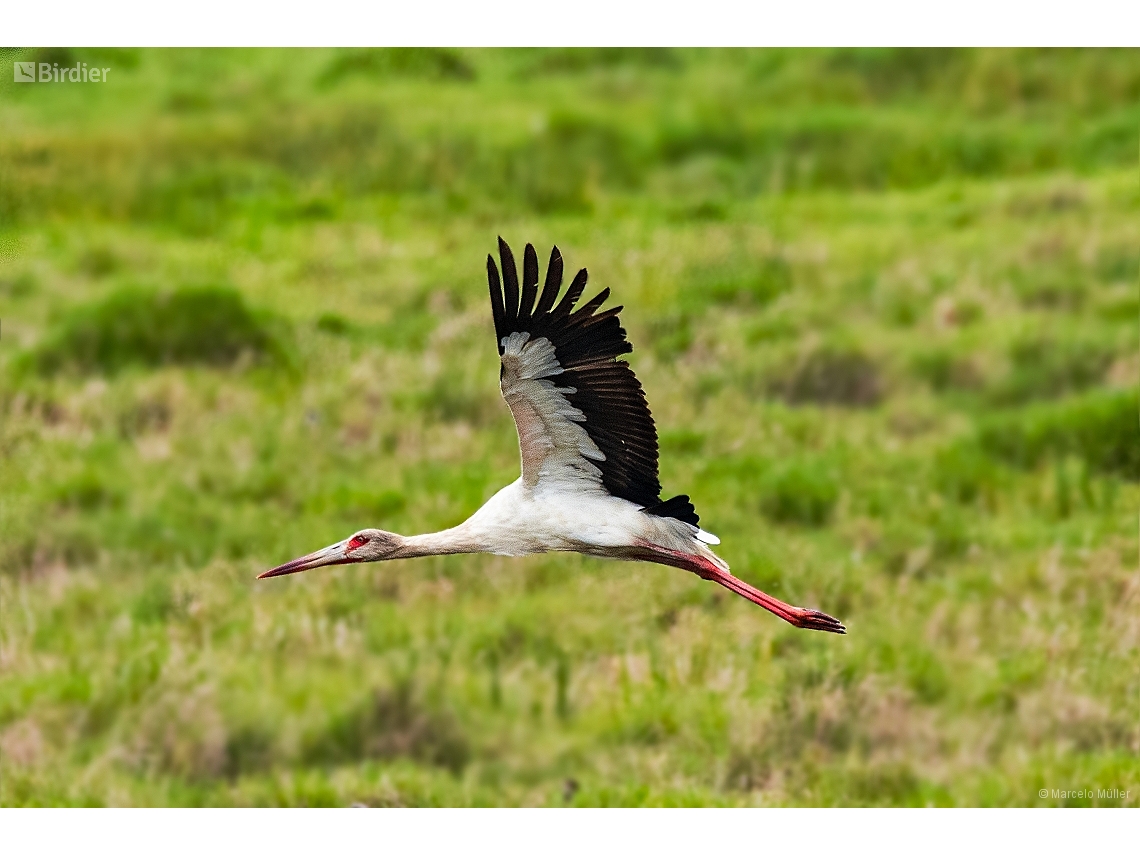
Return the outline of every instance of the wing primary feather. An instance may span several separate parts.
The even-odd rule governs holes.
[[[624,305],[619,305],[619,306],[609,309],[595,316],[594,322],[600,322],[611,317],[615,317],[624,309]]]
[[[507,324],[511,327],[516,325],[519,312],[519,285],[515,261],[511,250],[504,240],[499,236],[499,248],[504,287],[505,309],[505,317]]]
[[[520,322],[526,322],[531,318],[531,314],[537,295],[538,271],[538,260],[533,244],[527,243],[524,250],[523,283],[519,314]]]
[[[507,334],[503,298],[498,270],[491,255],[487,255],[487,271],[493,318],[496,334],[496,342],[501,355],[503,351],[501,340]]]
[[[581,295],[587,283],[588,275],[587,270],[584,268],[579,270],[561,301],[552,313],[552,318],[558,318],[569,314],[572,309]]]
[[[617,316],[623,307],[620,306],[595,315],[586,311],[596,307],[592,305],[596,299],[585,305],[568,320],[567,328],[574,330],[571,338],[583,335],[592,335],[599,336],[603,334],[603,330],[609,332],[611,328],[616,327],[618,337],[624,339],[624,331]],[[581,312],[588,312],[577,321]],[[604,324],[604,328],[598,327]]]
[[[540,317],[548,313],[553,306],[561,286],[563,275],[563,260],[558,247],[554,246],[551,252],[544,287],[538,304],[535,310],[535,316]]]
[[[571,326],[591,316],[609,296],[611,290],[607,287],[592,298],[571,315],[568,322]]]

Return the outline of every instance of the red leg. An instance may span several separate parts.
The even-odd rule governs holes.
[[[836,619],[820,611],[793,606],[783,602],[755,588],[701,557],[664,549],[647,543],[646,547],[652,554],[651,560],[691,571],[705,579],[709,579],[765,609],[796,627],[840,634],[846,634],[845,626]]]
[[[796,627],[842,634],[847,633],[844,625],[833,617],[817,610],[797,607],[785,603],[751,586],[727,572],[714,567],[711,573],[707,574],[702,573],[702,578],[711,579],[726,588],[771,612]]]

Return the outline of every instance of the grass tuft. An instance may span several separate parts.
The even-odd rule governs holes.
[[[760,486],[760,508],[767,517],[778,523],[794,523],[809,526],[820,526],[828,523],[839,497],[838,484],[822,462],[809,460],[779,463],[763,479]]]
[[[1126,391],[1097,391],[1051,404],[1038,404],[1012,415],[999,416],[986,420],[980,430],[979,441],[985,450],[998,458],[1020,466],[1034,466],[1046,459],[1072,454],[1082,458],[1093,470],[1135,481],[1140,479],[1140,401],[1134,390]]]
[[[117,290],[104,300],[74,309],[34,352],[34,363],[41,373],[49,374],[67,370],[79,373],[114,373],[130,366],[192,365],[229,366],[242,357],[279,364],[285,361],[285,352],[266,324],[251,311],[237,290],[219,286],[185,288],[169,293],[132,288]]]
[[[770,381],[770,388],[793,405],[811,404],[832,405],[848,407],[869,407],[879,403],[884,394],[883,383],[877,365],[870,357],[855,349],[826,346],[814,349],[785,366],[782,372]]]
[[[447,80],[472,80],[475,76],[476,70],[457,50],[444,48],[418,47],[348,49],[339,53],[320,74],[317,82],[323,86],[332,86],[354,75],[372,78],[408,77]]]
[[[326,728],[308,736],[302,751],[303,758],[307,763],[330,764],[356,761],[364,757],[381,758],[407,757],[446,768],[455,773],[460,773],[469,760],[470,750],[467,741],[455,720],[446,713],[428,710],[415,698],[411,684],[401,683],[394,688],[377,690],[369,698],[333,719]]]

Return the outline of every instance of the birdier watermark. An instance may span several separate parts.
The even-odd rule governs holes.
[[[1062,789],[1040,788],[1037,795],[1042,799],[1079,800],[1088,799],[1101,799],[1126,800],[1130,798],[1130,791],[1118,788],[1094,788],[1090,787],[1078,789]]]
[[[51,62],[18,61],[13,64],[14,83],[103,83],[107,81],[110,68],[89,66],[84,62],[78,62],[73,66],[61,66],[55,62]]]

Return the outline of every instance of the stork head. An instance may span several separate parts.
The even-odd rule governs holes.
[[[292,574],[323,566],[379,561],[397,557],[404,539],[399,535],[377,529],[366,529],[358,532],[347,539],[312,553],[293,560],[260,574],[257,578],[261,579]]]

